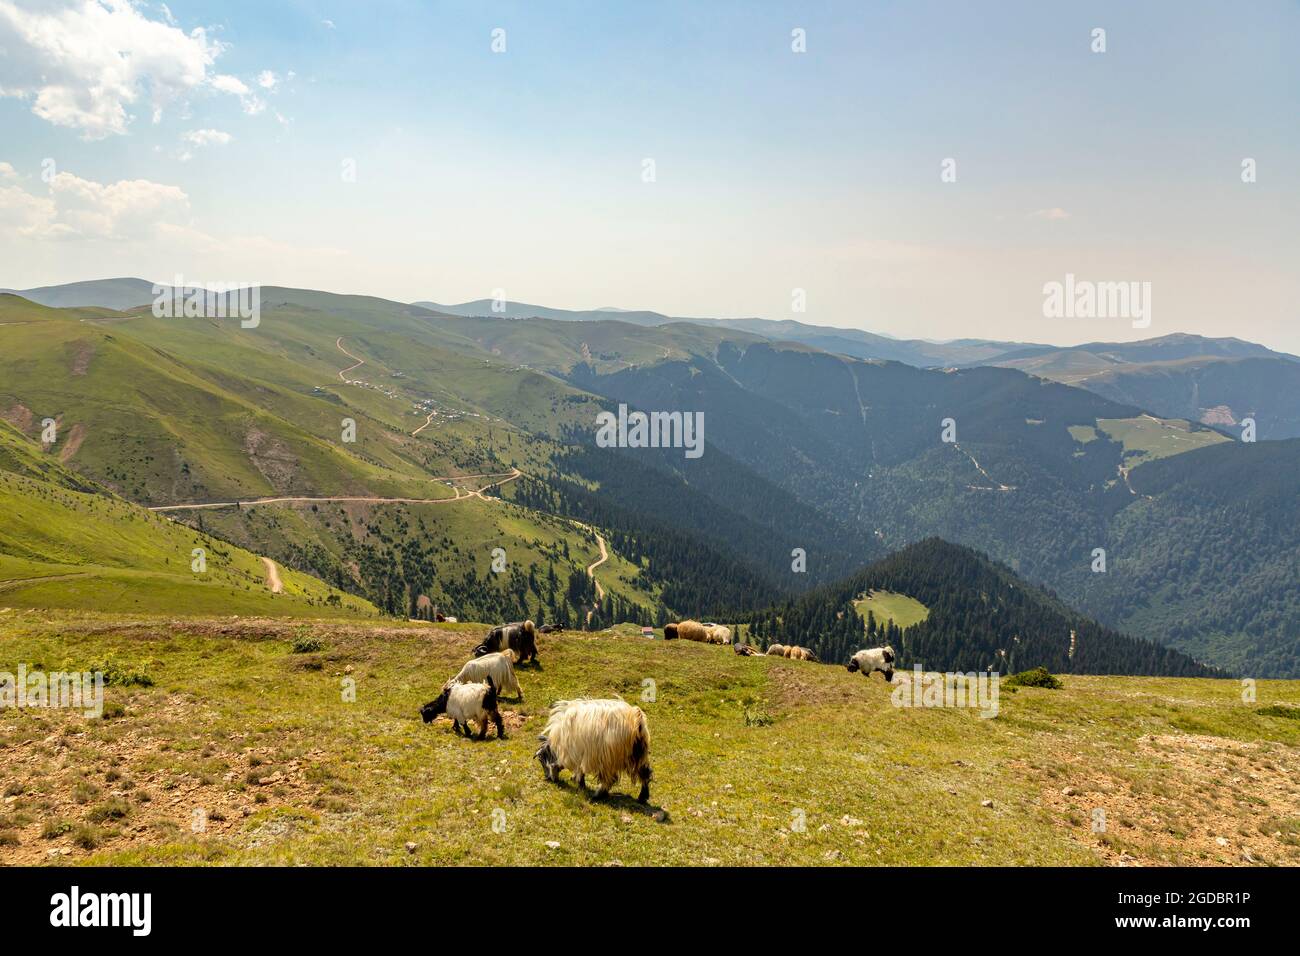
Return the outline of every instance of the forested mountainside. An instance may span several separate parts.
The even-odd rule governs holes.
[[[711,426],[709,441],[804,502],[868,532],[888,550],[934,535],[980,549],[1113,628],[1191,649],[1211,661],[1267,676],[1293,676],[1300,639],[1300,612],[1286,600],[1232,601],[1233,615],[1201,612],[1225,586],[1222,563],[1190,544],[1202,538],[1236,542],[1232,572],[1257,583],[1296,578],[1293,557],[1300,549],[1300,532],[1292,522],[1259,537],[1235,526],[1222,510],[1204,506],[1194,474],[1205,455],[1247,469],[1271,456],[1292,459],[1291,442],[1270,442],[1268,454],[1202,424],[1161,419],[1081,390],[1006,369],[922,370],[892,363],[870,363],[767,344],[739,346],[723,342],[714,358],[700,355],[598,375],[576,369],[572,382],[640,408],[702,408]],[[1231,494],[1238,483],[1229,467],[1208,469],[1219,495]],[[1142,474],[1157,465],[1172,478],[1141,492]],[[1094,573],[1094,551],[1101,548],[1109,559],[1104,574]],[[1131,533],[1153,521],[1161,522],[1160,534]],[[944,441],[945,420],[950,420],[952,441]],[[1169,561],[1170,548],[1183,560]]]
[[[1300,511],[1300,438],[1286,441],[1224,444],[1154,461],[1133,470],[1131,477],[1137,501],[1114,516],[1108,527],[1109,566],[1106,575],[1075,570],[1071,591],[1080,595],[1079,608],[1109,620],[1122,620],[1125,631],[1163,635],[1167,643],[1199,658],[1214,661],[1248,676],[1300,676]]]
[[[797,599],[751,616],[751,632],[758,643],[795,644],[811,648],[824,663],[843,663],[859,647],[889,644],[896,650],[898,667],[961,672],[993,670],[1005,674],[1041,666],[1060,673],[1214,676],[1217,672],[1177,651],[1113,631],[1073,611],[1051,593],[1029,585],[1007,568],[968,548],[933,537],[907,547],[836,584],[817,589]],[[923,604],[929,612],[924,620],[903,629],[891,622],[871,626],[855,611],[854,602],[873,590],[903,594]]]

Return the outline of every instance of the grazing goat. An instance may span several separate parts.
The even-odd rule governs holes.
[[[491,629],[483,643],[476,647],[474,652],[476,656],[506,650],[514,651],[518,662],[523,663],[537,660],[536,633],[534,622],[528,620],[498,626]]]
[[[763,654],[757,648],[751,645],[737,642],[733,646],[733,650],[737,655],[744,656],[757,656]]]
[[[478,721],[479,727],[478,740],[485,739],[489,721],[495,724],[499,739],[505,739],[503,720],[499,711],[497,691],[492,678],[488,677],[483,683],[457,683],[447,685],[435,700],[422,706],[421,715],[426,725],[444,713],[453,720],[453,731],[467,737],[471,736],[470,720]]]
[[[537,628],[537,632],[546,634],[555,633],[559,633],[563,631],[564,627],[558,624],[546,624]]]
[[[467,662],[454,677],[448,681],[447,685],[478,682],[490,677],[501,692],[512,694],[519,700],[523,700],[523,694],[513,669],[513,651],[490,653]]]
[[[786,647],[780,644],[775,643],[768,646],[766,653],[769,656],[778,656],[785,657]]]
[[[887,682],[892,682],[894,671],[895,651],[890,645],[876,648],[859,650],[850,659],[846,665],[848,671],[852,673],[860,670],[866,677],[876,670],[881,671]]]
[[[558,783],[560,772],[566,768],[574,774],[577,787],[585,791],[585,775],[592,774],[599,784],[596,800],[606,796],[621,774],[626,773],[630,780],[642,782],[637,800],[645,804],[649,799],[649,783],[652,773],[648,760],[650,740],[646,717],[641,709],[618,699],[580,699],[555,702],[540,739],[542,746],[535,754],[550,781]]]

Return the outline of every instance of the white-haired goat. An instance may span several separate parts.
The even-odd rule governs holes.
[[[478,721],[479,725],[478,740],[485,738],[489,721],[495,724],[499,740],[505,738],[503,720],[499,710],[496,688],[490,676],[483,683],[462,683],[448,684],[435,700],[422,706],[421,715],[425,723],[429,723],[444,713],[453,720],[453,731],[458,734],[463,733],[467,738],[471,735],[470,720]]]
[[[501,692],[510,694],[519,700],[523,700],[523,694],[515,675],[513,666],[514,652],[507,650],[481,656],[467,662],[455,676],[448,681],[448,685],[464,683],[475,683],[491,677],[495,685]]]
[[[567,769],[574,774],[577,787],[585,790],[585,777],[590,773],[600,784],[595,799],[604,797],[623,772],[642,785],[637,800],[645,804],[649,799],[649,782],[653,774],[648,760],[650,740],[646,717],[641,709],[618,699],[580,699],[555,702],[540,739],[543,745],[534,755],[542,764],[548,780],[558,783],[560,771]]]
[[[895,651],[890,645],[876,648],[859,650],[850,659],[846,665],[849,672],[861,671],[866,677],[876,670],[881,671],[887,682],[892,682],[894,671]]]

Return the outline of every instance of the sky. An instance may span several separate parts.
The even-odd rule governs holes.
[[[917,339],[985,338],[1068,344],[1139,339],[1178,331],[1239,337],[1300,354],[1300,3],[958,2],[730,3],[411,2],[0,0],[0,287],[18,288],[113,276],[286,285],[446,303],[493,297],[563,308],[650,309],[673,315],[792,319]],[[1044,286],[1073,275],[1076,282],[1149,282],[1149,325],[1129,316],[1046,316]]]

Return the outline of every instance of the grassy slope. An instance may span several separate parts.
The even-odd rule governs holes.
[[[314,578],[282,568],[283,593],[274,596],[265,585],[266,567],[257,555],[182,526],[125,501],[89,490],[76,490],[80,481],[8,426],[0,422],[0,459],[10,463],[31,463],[29,467],[0,472],[0,605],[14,607],[59,607],[142,612],[239,613],[334,616],[376,613],[367,602],[341,595],[339,608],[323,604],[333,590]],[[206,571],[199,575],[191,570],[193,548],[206,550]],[[44,468],[41,479],[28,476],[39,468]]]
[[[891,620],[901,628],[906,628],[929,617],[929,611],[925,605],[906,595],[887,591],[872,591],[869,596],[854,602],[855,611],[865,620],[868,610],[873,613],[877,621],[882,623]]]
[[[1194,428],[1186,421],[1143,416],[1129,419],[1098,419],[1097,429],[1123,444],[1125,465],[1128,467],[1231,440],[1210,429],[1198,427]]]
[[[0,317],[20,323],[0,329],[6,375],[0,390],[0,409],[33,436],[47,413],[60,419],[59,441],[48,451],[0,444],[0,468],[45,477],[54,457],[120,493],[154,504],[278,495],[364,495],[451,498],[453,490],[431,476],[506,471],[508,462],[530,470],[542,469],[554,448],[547,439],[524,433],[504,417],[541,430],[595,418],[591,397],[541,374],[447,351],[435,343],[456,338],[420,312],[382,301],[267,289],[261,326],[245,330],[234,320],[158,319],[145,312],[126,314],[48,309],[10,296],[0,301]],[[506,525],[496,526],[503,507],[475,500],[414,509],[429,515],[433,526],[486,553],[499,544],[522,559],[538,559],[533,542],[565,536],[580,569],[596,559],[596,548],[571,526],[548,531],[548,519],[512,508]],[[287,546],[317,543],[338,554],[305,509],[285,508],[246,517],[227,512],[175,513],[260,554],[284,558]],[[641,604],[653,605],[655,598],[630,584],[636,570],[617,557],[601,568],[601,583]],[[21,602],[94,607],[102,595],[68,595],[44,587]],[[392,531],[405,508],[348,506]],[[339,443],[339,421],[345,415],[358,420],[356,445]],[[412,406],[418,400],[439,411],[416,438],[410,435],[426,418]],[[340,379],[337,371],[354,362],[335,345],[341,335],[346,350],[366,362]],[[472,563],[449,558],[445,571],[458,574]],[[133,586],[125,607],[138,607]]]
[[[133,621],[33,613],[0,616],[0,671],[25,663],[52,667],[110,658],[150,674],[155,687],[109,687],[107,700],[125,713],[101,723],[64,711],[0,711],[0,738],[16,795],[0,819],[11,859],[92,863],[686,864],[1084,864],[1104,862],[1243,863],[1300,863],[1296,776],[1300,721],[1258,713],[1261,705],[1300,701],[1296,683],[1261,682],[1259,704],[1243,704],[1235,681],[1068,678],[1065,690],[1004,693],[999,717],[983,721],[970,711],[894,708],[885,683],[830,667],[766,658],[739,658],[726,649],[607,633],[542,638],[540,670],[521,669],[524,704],[505,703],[509,740],[472,742],[453,736],[446,721],[423,726],[416,710],[464,659],[484,628],[313,624],[325,647],[317,654],[292,655],[287,644],[297,627],[270,621]],[[650,811],[667,810],[662,823],[630,801],[624,781],[605,805],[546,783],[532,755],[547,703],[562,696],[619,694],[636,702],[647,679],[656,682],[656,700],[647,703],[655,775]],[[90,824],[79,848],[73,834],[118,799],[127,815]],[[1095,807],[1107,810],[1107,833],[1094,833],[1090,825]],[[190,832],[195,808],[207,813],[207,832]],[[356,701],[342,700],[343,678],[356,680]],[[62,823],[68,832],[42,840],[41,828]],[[496,810],[504,812],[504,833],[492,829]]]
[[[594,421],[594,399],[545,375],[513,368],[391,302],[354,307],[351,297],[292,296],[290,290],[267,290],[260,327],[242,330],[236,320],[158,319],[149,314],[47,309],[11,296],[0,297],[0,414],[34,437],[44,416],[60,420],[59,452],[70,466],[134,500],[152,504],[251,497],[280,493],[423,495],[430,475],[498,470],[496,452],[519,438],[518,427],[547,432],[565,424]],[[356,443],[341,442],[342,419],[356,420]],[[343,348],[366,363],[339,377],[355,361],[337,347],[341,336]],[[477,355],[448,351],[447,342]],[[438,412],[426,426],[428,410]]]
[[[376,542],[370,526],[389,540],[401,541],[413,534],[426,544],[449,538],[454,546],[439,553],[438,579],[457,579],[472,569],[481,579],[495,580],[490,571],[492,549],[502,547],[510,563],[525,570],[532,564],[542,576],[553,559],[562,589],[571,571],[583,570],[600,557],[595,537],[573,521],[534,512],[501,500],[462,499],[453,503],[408,505],[328,504],[313,508],[306,505],[203,512],[204,527],[225,539],[248,547],[265,541],[268,555],[285,562],[294,551],[304,552],[318,546],[338,562],[346,561],[345,544],[351,540]],[[633,583],[638,568],[611,550],[608,560],[596,569],[596,578],[604,589],[650,609],[656,606],[657,595]],[[566,541],[570,552],[567,564],[559,554],[559,547]],[[455,615],[461,611],[440,601],[445,612]]]
[[[4,378],[0,390],[0,411],[34,437],[46,415],[60,421],[58,451],[65,463],[136,500],[153,503],[255,496],[277,493],[416,493],[423,485],[420,469],[402,443],[385,437],[386,427],[358,409],[297,392],[277,379],[262,380],[224,371],[197,355],[182,361],[145,339],[132,338],[127,321],[106,325],[73,320],[58,314],[41,322],[0,328]],[[341,443],[341,419],[349,416],[358,420],[356,444]]]

